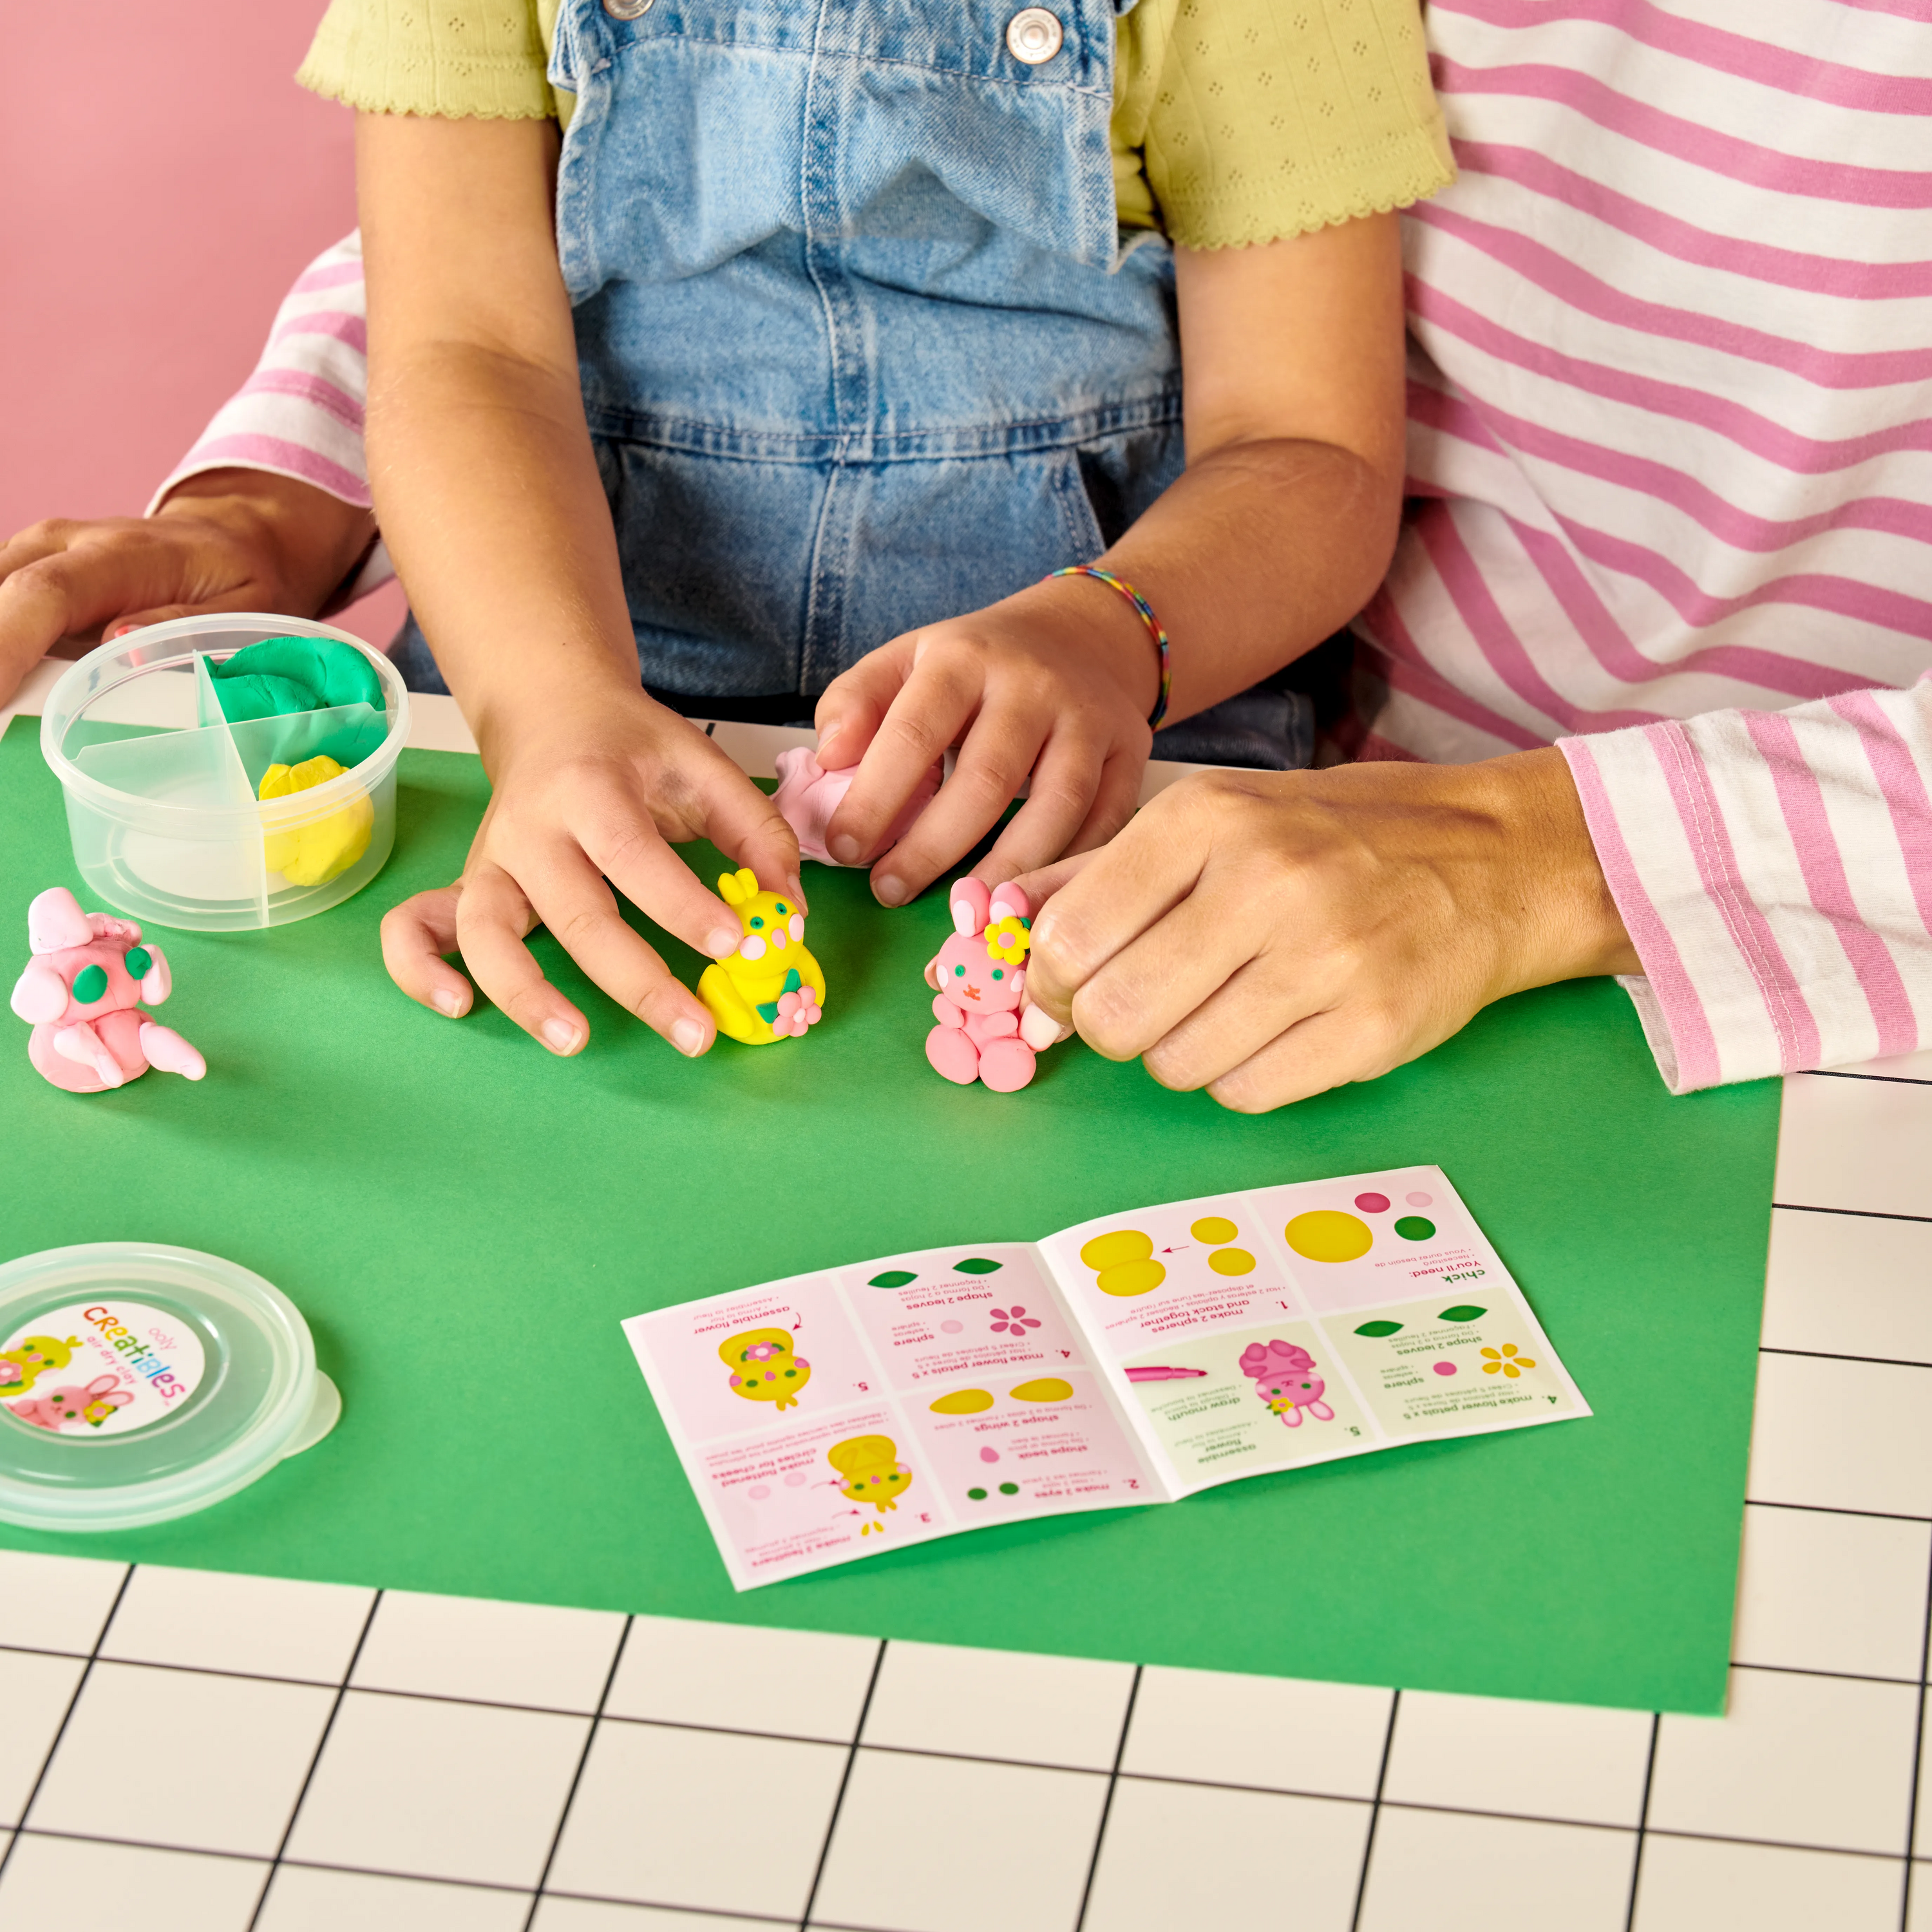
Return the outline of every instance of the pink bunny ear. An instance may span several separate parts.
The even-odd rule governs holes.
[[[1030,919],[1032,909],[1027,894],[1015,884],[1007,883],[994,888],[991,898],[989,914],[992,922],[1007,916],[1016,916],[1024,920]]]
[[[92,1396],[98,1396],[118,1387],[118,1378],[112,1373],[104,1373],[92,1380],[86,1386],[86,1393]]]
[[[57,886],[42,892],[30,903],[28,912],[30,952],[41,954],[89,944],[94,936],[91,924],[70,890]]]
[[[1261,1343],[1251,1343],[1244,1351],[1238,1363],[1244,1374],[1251,1378],[1258,1378],[1266,1372],[1268,1364],[1268,1350]]]
[[[950,903],[956,932],[964,937],[975,937],[983,932],[988,921],[990,902],[987,888],[982,882],[969,877],[954,882],[950,890]]]
[[[171,991],[171,974],[163,951],[158,945],[146,948],[149,956],[149,968],[140,982],[140,998],[150,1007],[165,1002]]]

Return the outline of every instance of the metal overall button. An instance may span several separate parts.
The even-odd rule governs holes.
[[[1036,6],[1026,8],[1011,18],[1006,32],[1006,47],[1015,58],[1028,65],[1040,64],[1052,59],[1060,50],[1064,37],[1059,18],[1046,8]]]
[[[640,18],[650,10],[655,0],[602,0],[603,9],[610,17],[621,21],[632,21]]]

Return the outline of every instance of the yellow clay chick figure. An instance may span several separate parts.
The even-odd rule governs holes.
[[[805,916],[791,898],[760,889],[755,875],[748,868],[719,877],[719,894],[738,914],[743,937],[734,954],[706,968],[696,991],[716,1018],[720,1032],[746,1044],[763,1044],[781,1037],[801,1036],[821,1018],[825,986],[822,969],[803,943]]]

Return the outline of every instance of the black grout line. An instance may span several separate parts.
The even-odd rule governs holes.
[[[1732,1659],[1730,1666],[1732,1670],[1794,1676],[1814,1678],[1881,1684],[1912,1688],[1920,1688],[1920,1678],[1880,1676],[1877,1674],[1780,1665]]]
[[[1816,1077],[1828,1077],[1877,1082],[1882,1084],[1907,1084],[1932,1085],[1932,1079],[1897,1075],[1883,1075],[1840,1070],[1817,1069],[1808,1070]]]
[[[1932,1363],[1903,1358],[1874,1358],[1864,1355],[1845,1354],[1830,1352],[1786,1348],[1760,1344],[1759,1353],[1814,1359],[1829,1360],[1878,1365],[1906,1366],[1924,1370],[1932,1369]]]
[[[1852,1509],[1843,1506],[1814,1504],[1782,1501],[1747,1496],[1746,1507],[1783,1509],[1807,1513],[1840,1515],[1856,1518],[1922,1523],[1932,1522],[1932,1516],[1900,1512]]]
[[[1921,1663],[1917,1724],[1915,1729],[1913,1765],[1908,1796],[1906,1862],[1902,1890],[1900,1924],[1900,1932],[1908,1932],[1911,1916],[1911,1897],[1914,1877],[1912,1858],[1917,1852],[1917,1820],[1922,1780],[1926,1774],[1924,1746],[1927,1714],[1926,1678],[1932,1670],[1932,1574],[1928,1574],[1926,1619],[1922,1636]]]
[[[1121,1767],[1144,1666],[1136,1665],[1096,1832],[1073,1931],[1083,1932],[1114,1798],[1121,1774]]]
[[[1356,1892],[1350,1922],[1350,1932],[1358,1932],[1366,1887],[1402,1693],[1400,1688],[1392,1690],[1388,1719],[1365,1839]]]
[[[1653,1713],[1636,1832],[1624,1932],[1634,1932],[1642,1862],[1648,1829],[1648,1819],[1660,1727],[1660,1714]]]
[[[129,1564],[99,1628],[74,1691],[19,1814],[15,1828],[4,1847],[0,1847],[0,1879],[3,1879],[8,1862],[26,1829],[33,1808],[75,1711],[88,1682],[104,1642],[132,1580],[135,1566]]]
[[[1922,1216],[1789,1202],[1773,1200],[1772,1206],[1774,1210],[1795,1211],[1932,1225],[1932,1216]]]
[[[379,1588],[374,1593],[363,1625],[346,1665],[311,1758],[292,1806],[248,1922],[248,1932],[255,1932],[277,1874],[282,1863],[303,1805],[344,1702],[350,1682],[383,1598],[384,1592]]]
[[[586,1729],[583,1748],[560,1812],[556,1826],[536,1883],[524,1924],[524,1932],[530,1932],[536,1918],[594,1742],[635,1620],[634,1616],[627,1616],[590,1725]]]
[[[870,1707],[884,1660],[888,1640],[881,1639],[853,1734],[851,1742],[803,1908],[797,1923],[798,1932],[805,1932],[811,1924],[812,1914],[856,1759]]]

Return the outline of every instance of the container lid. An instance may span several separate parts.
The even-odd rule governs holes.
[[[106,1530],[140,1526],[194,1512],[232,1494],[328,1432],[341,1406],[334,1384],[316,1370],[312,1338],[300,1311],[268,1281],[224,1258],[186,1247],[108,1241],[44,1250],[0,1265],[0,1521],[46,1531]]]

